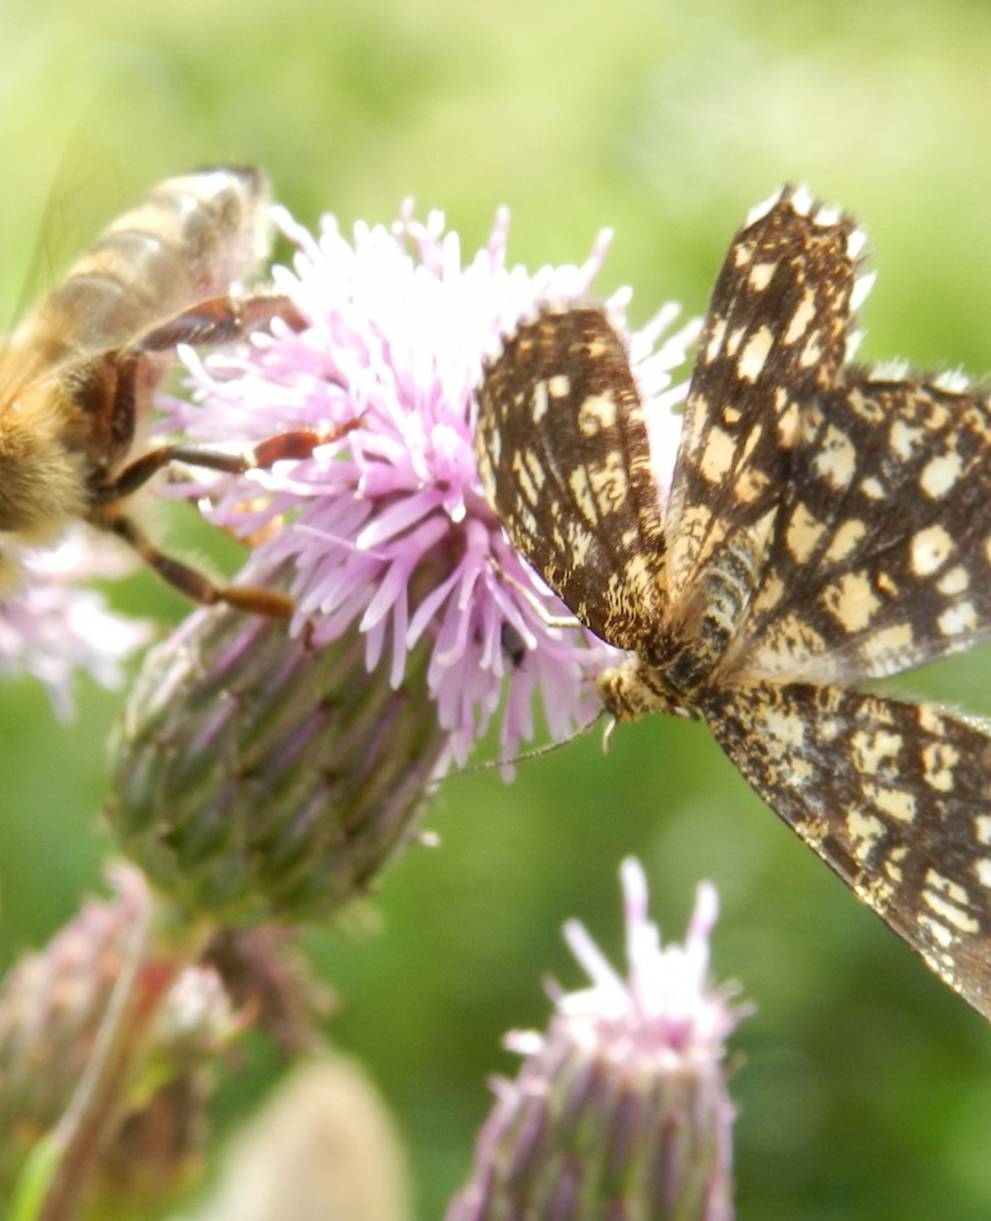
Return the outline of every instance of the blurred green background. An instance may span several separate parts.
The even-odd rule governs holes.
[[[817,194],[852,209],[868,227],[880,280],[866,311],[868,357],[906,356],[921,364],[991,368],[991,76],[991,5],[965,0],[675,4],[665,0],[479,5],[433,0],[378,4],[186,0],[154,5],[56,0],[43,6],[6,0],[0,8],[0,148],[8,170],[0,199],[0,299],[12,317],[53,182],[56,242],[75,243],[157,177],[199,164],[233,159],[267,166],[284,201],[306,222],[331,209],[344,221],[392,219],[402,196],[445,209],[469,251],[483,240],[497,203],[512,205],[511,256],[527,263],[581,260],[600,225],[618,231],[601,288],[633,284],[635,322],[672,296],[700,312],[729,237],[750,206],[784,180],[808,180]],[[506,1028],[544,1023],[543,975],[578,982],[559,936],[561,921],[574,914],[619,953],[618,862],[630,852],[645,861],[664,934],[680,934],[698,878],[714,879],[724,906],[714,950],[718,976],[738,978],[759,1009],[734,1038],[738,1214],[749,1221],[971,1220],[991,1216],[991,1031],[859,905],[749,791],[700,726],[657,720],[619,731],[608,757],[594,734],[521,769],[512,787],[491,771],[446,784],[429,819],[443,846],[411,851],[383,880],[374,932],[312,931],[308,944],[343,1004],[330,1029],[337,1043],[363,1057],[409,1140],[420,1219],[436,1218],[468,1167],[473,1135],[489,1105],[485,1075],[515,1068],[498,1044]],[[105,744],[121,700],[82,684],[78,721],[57,725],[41,688],[27,682],[0,687],[0,961],[45,941],[97,884],[108,844],[97,823],[106,769]],[[900,687],[991,715],[991,655],[986,650],[903,681]],[[225,1084],[216,1111],[223,1127],[261,1096],[275,1063],[258,1045],[240,1077]],[[120,605],[175,622],[184,607],[143,573],[115,595]]]

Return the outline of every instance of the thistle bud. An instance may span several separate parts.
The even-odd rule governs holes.
[[[0,1196],[8,1199],[14,1182],[37,1143],[61,1120],[91,1058],[119,975],[124,971],[131,931],[150,903],[147,888],[138,870],[119,865],[111,875],[117,894],[107,901],[90,900],[42,951],[19,960],[0,987]],[[100,1148],[100,1164],[89,1178],[92,1216],[143,1217],[141,1201],[160,1200],[185,1184],[198,1165],[203,1136],[202,1111],[209,1082],[201,1073],[240,1027],[215,971],[191,966],[180,973],[159,1006],[143,1048],[145,1072],[128,1081],[129,1096],[116,1100],[117,1121]],[[152,959],[142,962],[136,983],[138,1008],[153,1003],[165,965]],[[126,1150],[143,1149],[141,1160],[131,1159]],[[115,1202],[112,1211],[100,1211],[110,1198]]]
[[[222,607],[198,611],[147,657],[124,712],[115,748],[109,819],[123,849],[175,903],[224,925],[301,920],[326,913],[363,892],[389,857],[414,833],[431,777],[442,763],[449,740],[424,693],[426,658],[423,649],[410,651],[401,686],[395,688],[382,668],[368,674],[361,637],[353,632],[317,648],[285,624]]]
[[[734,1111],[727,1091],[723,1061],[725,1039],[745,1011],[729,1002],[729,990],[712,988],[708,981],[708,939],[716,914],[716,891],[706,883],[700,886],[685,945],[661,947],[658,928],[647,919],[647,888],[640,864],[629,859],[621,869],[625,894],[628,977],[623,981],[577,921],[565,927],[571,947],[593,980],[592,988],[573,993],[557,992],[555,1013],[545,1033],[516,1032],[506,1044],[526,1057],[515,1082],[497,1082],[498,1099],[477,1143],[472,1177],[447,1212],[447,1221],[504,1221],[518,1217],[553,1217],[557,1221],[597,1221],[609,1217],[663,1221],[728,1221],[731,1217],[731,1127]]]

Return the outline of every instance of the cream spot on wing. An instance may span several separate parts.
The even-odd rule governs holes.
[[[581,513],[587,522],[595,527],[598,523],[599,517],[594,498],[591,490],[587,471],[584,466],[577,466],[571,470],[568,481],[570,490]]]
[[[856,470],[856,451],[848,435],[831,423],[828,428],[823,443],[823,449],[815,458],[814,465],[818,474],[829,482],[834,489],[843,490],[848,486]]]
[[[499,466],[501,458],[501,451],[502,441],[501,434],[498,428],[485,430],[485,447],[489,460],[493,466]]]
[[[578,409],[577,420],[579,429],[585,437],[595,437],[602,431],[614,426],[617,412],[615,400],[608,394],[603,395],[591,395],[585,398]]]
[[[866,713],[872,720],[878,724],[890,725],[894,724],[894,719],[890,711],[886,706],[885,702],[881,700],[872,698],[865,701],[865,707]]]
[[[868,626],[874,614],[881,604],[872,589],[869,582],[862,572],[845,574],[823,592],[821,600],[826,609],[832,614],[846,631],[852,632],[860,631]]]
[[[882,404],[876,399],[867,398],[859,388],[852,388],[849,393],[847,401],[848,407],[856,414],[869,422],[876,423],[882,419],[885,413]]]
[[[753,671],[772,674],[786,671],[798,661],[808,657],[823,654],[825,643],[821,635],[814,630],[802,614],[793,612],[776,621],[766,632],[754,650]]]
[[[958,931],[969,934],[973,934],[979,931],[979,922],[973,917],[953,904],[932,891],[926,889],[923,893],[923,898],[933,912]]]
[[[932,867],[926,870],[925,885],[932,888],[936,892],[944,894],[952,901],[959,904],[966,904],[970,901],[967,892],[961,884],[941,874]]]
[[[734,439],[720,427],[712,426],[699,465],[702,475],[710,482],[714,483],[719,481],[731,466],[736,449]]]
[[[577,568],[584,564],[593,540],[593,535],[579,524],[573,520],[569,522],[568,535],[568,552]]]
[[[947,608],[937,619],[938,627],[944,636],[953,636],[972,630],[976,627],[978,620],[975,608],[972,602],[968,601]]]
[[[823,354],[819,339],[818,333],[814,333],[807,341],[805,346],[799,358],[799,363],[802,368],[811,368],[820,362]]]
[[[856,279],[850,297],[850,309],[852,313],[858,312],[872,290],[877,278],[877,272],[872,272],[860,276]]]
[[[791,204],[795,212],[799,215],[806,216],[810,213],[815,201],[808,188],[805,184],[800,184],[791,191]]]
[[[519,522],[522,524],[522,529],[533,539],[540,537],[540,533],[536,519],[531,511],[524,505],[520,505],[518,509]]]
[[[602,515],[613,513],[622,508],[628,498],[628,483],[622,457],[618,452],[611,452],[599,464],[590,468],[589,474],[592,492]]]
[[[879,818],[851,807],[846,816],[846,829],[849,836],[854,857],[861,863],[866,862],[876,847],[884,832],[884,826]]]
[[[748,276],[748,282],[753,289],[759,292],[764,291],[770,282],[778,265],[776,262],[761,262],[753,264]]]
[[[937,583],[937,588],[942,594],[950,596],[960,594],[968,588],[970,581],[969,573],[963,565],[957,565],[942,576]]]
[[[548,396],[548,383],[544,380],[539,380],[533,387],[531,403],[531,414],[534,421],[538,422],[543,418],[547,411],[549,403]]]
[[[724,341],[727,323],[725,318],[717,318],[712,322],[710,336],[706,348],[706,359],[711,362],[718,356]]]
[[[864,495],[873,500],[879,500],[883,498],[885,494],[884,490],[877,478],[871,476],[864,479],[859,486]]]
[[[945,495],[954,485],[962,470],[962,459],[955,451],[931,459],[922,470],[919,480],[921,488],[930,498],[935,499]]]
[[[627,560],[624,569],[624,584],[628,590],[636,591],[639,597],[653,582],[653,573],[645,557],[638,554]]]
[[[969,378],[963,370],[945,370],[932,380],[932,386],[945,393],[956,395],[961,395],[970,389],[971,383]]]
[[[953,944],[955,939],[953,933],[943,925],[928,915],[920,915],[919,924],[930,933],[936,943],[946,949]],[[930,956],[925,959],[938,974],[942,974],[941,963]]]
[[[814,293],[810,288],[806,288],[802,299],[795,311],[783,338],[783,342],[787,345],[791,345],[797,342],[805,333],[816,312],[815,299]]]
[[[945,725],[942,718],[932,706],[922,704],[917,706],[917,715],[920,728],[925,732],[937,736],[945,734]]]
[[[786,408],[780,409],[777,419],[777,427],[779,439],[782,445],[789,448],[794,444],[799,425],[800,417],[798,404],[790,400]]]
[[[675,574],[684,575],[686,569],[695,557],[699,547],[699,542],[708,533],[712,518],[712,512],[706,505],[698,504],[685,509],[680,520],[678,533],[674,539],[671,547],[672,569]]]
[[[805,724],[801,717],[774,709],[769,709],[765,715],[764,726],[767,734],[786,746],[794,748],[800,747],[804,741],[805,729]]]
[[[784,591],[784,584],[780,577],[772,576],[756,598],[754,605],[754,616],[764,613],[774,607],[780,599]]]
[[[543,488],[546,481],[546,473],[535,451],[531,449],[524,450],[524,460],[529,471],[530,476],[537,488]]]
[[[742,448],[741,457],[741,463],[748,460],[758,444],[763,434],[763,425],[759,424],[754,424],[747,435]]]
[[[909,425],[904,419],[897,419],[892,424],[889,431],[889,446],[897,456],[904,460],[911,458],[916,445],[924,436],[923,429]]]
[[[745,326],[739,326],[730,333],[726,349],[727,353],[732,356],[736,354],[739,349],[745,334]]]
[[[915,576],[928,576],[938,570],[948,559],[954,548],[953,541],[945,529],[937,524],[918,531],[912,538],[910,548],[910,562]]]
[[[497,487],[494,472],[487,452],[483,451],[478,455],[478,468],[480,478],[486,498],[490,504],[495,504],[497,500]]]
[[[789,772],[792,782],[796,784],[804,784],[810,781],[813,776],[813,767],[807,760],[801,759],[792,759],[789,764]]]
[[[537,504],[539,495],[538,490],[531,478],[523,459],[523,455],[518,451],[513,455],[512,468],[518,485],[525,499],[533,506]]]
[[[886,912],[895,893],[895,889],[889,880],[879,873],[875,873],[866,880],[861,879],[855,887],[855,892],[870,906],[876,911],[882,914]]]
[[[773,346],[774,340],[773,334],[767,326],[761,326],[749,339],[742,352],[738,362],[738,374],[742,379],[752,382],[756,381],[761,372]]]
[[[565,398],[569,396],[571,391],[571,382],[569,377],[564,374],[558,374],[548,379],[547,386],[551,397],[556,398]]]
[[[875,775],[883,763],[894,761],[901,747],[902,739],[900,735],[884,730],[879,730],[873,733],[861,728],[852,735],[851,742],[856,767],[862,774]]]
[[[991,888],[991,859],[987,858],[979,858],[974,863],[974,870],[977,876],[979,882],[982,886]]]
[[[800,502],[791,513],[786,533],[786,543],[794,559],[799,563],[805,563],[815,549],[825,528],[823,524],[814,517],[803,502]]]
[[[743,226],[748,228],[767,215],[783,196],[785,188],[779,188],[766,199],[761,201],[752,208],[748,213]],[[748,243],[745,247],[751,255],[753,253]]]
[[[708,423],[709,415],[709,405],[703,396],[697,394],[690,395],[686,408],[686,416],[682,444],[685,448],[687,453],[691,454],[697,451]]]
[[[864,230],[858,228],[853,230],[849,235],[847,241],[847,254],[850,259],[854,260],[859,256],[867,242],[867,236]]]
[[[748,504],[753,503],[767,487],[769,480],[767,476],[753,465],[749,465],[740,474],[734,485],[734,494],[741,503]]]
[[[983,845],[987,845],[991,844],[991,816],[987,815],[978,815],[975,819],[975,829],[978,842]]]
[[[913,631],[910,623],[904,622],[889,627],[873,634],[863,645],[863,653],[874,662],[890,656],[896,656],[911,645],[913,638]]]
[[[950,792],[953,787],[953,771],[960,757],[956,748],[946,742],[932,742],[923,747],[920,755],[924,780],[932,788],[941,792]]]
[[[868,381],[875,384],[881,384],[905,380],[911,376],[911,367],[908,361],[901,358],[878,362],[869,367],[866,371]]]
[[[916,814],[916,804],[914,795],[905,791],[865,782],[864,793],[879,811],[902,823],[912,823]]]
[[[835,533],[831,542],[825,553],[824,559],[831,563],[837,563],[846,559],[855,549],[866,533],[866,528],[863,522],[857,519],[849,519],[843,523]]]

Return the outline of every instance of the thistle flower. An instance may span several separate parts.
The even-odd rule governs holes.
[[[509,683],[501,738],[504,757],[532,732],[533,694],[540,691],[551,735],[561,738],[590,715],[595,689],[587,680],[616,655],[588,633],[547,624],[563,607],[513,549],[485,502],[472,451],[473,395],[486,349],[538,299],[584,296],[605,255],[605,233],[583,265],[527,271],[506,264],[507,215],[501,212],[486,246],[463,267],[458,239],[435,212],[421,225],[408,208],[391,230],[358,225],[351,244],[328,219],[316,240],[279,211],[279,222],[298,247],[293,270],[275,269],[276,287],[290,298],[307,325],[297,332],[279,323],[234,354],[181,353],[192,376],[193,402],[169,401],[164,426],[215,447],[234,435],[244,444],[302,429],[343,435],[311,454],[241,476],[208,474],[165,490],[197,498],[208,518],[255,543],[244,580],[291,592],[298,608],[292,625],[259,622],[222,607],[198,612],[148,658],[121,722],[109,816],[126,851],[181,905],[227,923],[304,919],[332,910],[365,888],[388,858],[415,833],[429,783],[483,734]],[[683,360],[692,326],[654,350],[677,310],[669,306],[629,343],[656,428],[678,427],[670,371]],[[609,305],[621,325],[627,293]]]
[[[130,567],[128,558],[107,539],[97,541],[84,526],[75,526],[57,543],[46,548],[29,548],[6,541],[2,558],[18,575],[18,582],[0,598],[0,676],[8,678],[23,674],[33,675],[44,683],[58,717],[69,719],[74,710],[73,685],[76,671],[85,671],[106,688],[119,687],[123,677],[122,663],[150,639],[151,625],[112,613],[100,592],[84,586],[83,581],[121,576]]]
[[[234,437],[254,441],[291,429],[354,426],[345,437],[307,457],[243,476],[209,475],[178,491],[198,497],[206,515],[238,535],[258,540],[255,559],[262,568],[290,564],[289,588],[299,605],[293,629],[318,646],[358,628],[369,670],[388,654],[389,681],[398,688],[418,641],[428,640],[427,688],[455,759],[462,762],[496,710],[509,680],[500,747],[505,758],[532,732],[532,695],[539,691],[551,736],[563,737],[588,718],[593,697],[586,679],[616,655],[588,634],[547,626],[547,617],[567,612],[511,547],[484,500],[472,453],[473,397],[485,353],[539,300],[584,298],[603,262],[610,234],[603,231],[583,265],[542,268],[534,273],[507,264],[508,213],[500,211],[486,245],[463,265],[459,241],[437,211],[419,223],[408,205],[391,229],[358,224],[349,243],[332,218],[325,219],[317,239],[277,209],[277,222],[298,248],[292,269],[275,268],[275,288],[289,296],[307,324],[299,334],[277,323],[271,335],[255,335],[250,350],[201,358],[188,349],[183,355],[192,377],[194,402],[167,403],[164,426],[215,445]],[[654,350],[678,311],[668,306],[645,329],[630,336],[631,356],[656,429],[681,426],[669,409],[683,394],[671,381],[696,330],[688,326]],[[625,330],[626,291],[607,303],[615,323]],[[673,461],[674,444],[660,444],[658,462]]]
[[[593,984],[573,994],[554,988],[555,1012],[545,1033],[514,1032],[506,1045],[526,1057],[516,1080],[496,1082],[497,1101],[478,1140],[472,1177],[447,1212],[447,1221],[492,1221],[525,1216],[553,1217],[559,1221],[587,1221],[607,1217],[726,1221],[731,1217],[731,1127],[733,1116],[722,1065],[725,1039],[747,1011],[730,1001],[731,989],[710,986],[708,940],[716,918],[717,896],[711,884],[701,884],[684,945],[661,946],[659,930],[647,917],[647,886],[641,865],[630,858],[621,868],[625,907],[628,972],[624,981],[576,920],[565,925],[568,942]]]

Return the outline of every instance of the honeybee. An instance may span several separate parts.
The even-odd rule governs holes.
[[[162,445],[134,458],[132,453],[137,427],[150,413],[152,392],[167,369],[178,343],[211,344],[237,337],[280,317],[298,329],[304,324],[284,296],[238,296],[241,281],[253,275],[270,250],[269,183],[260,170],[222,166],[161,181],[138,205],[115,220],[68,272],[61,284],[29,312],[0,351],[0,577],[11,577],[9,557],[4,571],[2,534],[31,545],[52,540],[76,517],[125,539],[165,580],[202,604],[223,602],[262,614],[285,617],[293,604],[281,594],[257,588],[217,585],[195,569],[161,552],[125,510],[126,500],[152,476],[173,461],[237,473],[287,457],[308,456],[314,446],[333,437],[308,430],[285,432],[236,454],[192,444]]]

